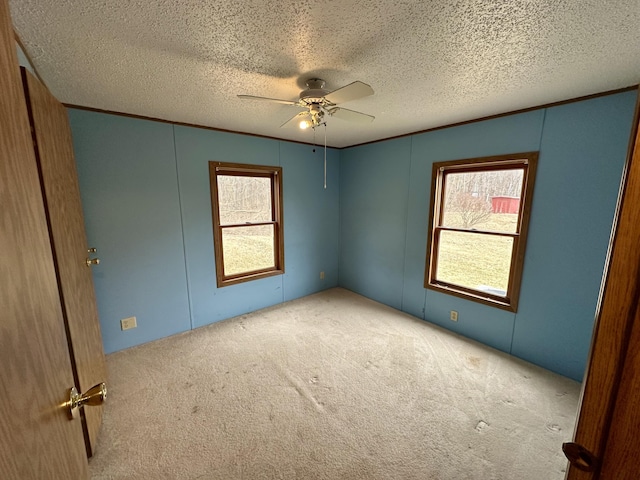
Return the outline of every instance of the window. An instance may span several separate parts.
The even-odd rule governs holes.
[[[515,312],[517,308],[523,265],[526,239],[538,153],[533,152],[506,156],[470,159],[437,163],[433,164],[431,202],[425,278],[425,287],[431,289],[459,296]]]
[[[283,214],[282,189],[282,167],[209,162],[217,285],[220,287],[265,277],[284,273],[284,249],[282,220]]]

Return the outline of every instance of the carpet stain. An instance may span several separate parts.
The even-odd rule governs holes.
[[[200,407],[196,405],[196,406],[193,407],[191,412],[192,414],[196,414],[200,409]]]
[[[481,358],[473,356],[470,356],[467,358],[469,363],[472,367],[479,368],[481,364],[482,360]]]

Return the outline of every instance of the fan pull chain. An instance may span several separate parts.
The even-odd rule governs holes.
[[[324,144],[324,189],[328,188],[327,187],[327,154],[326,137],[327,139],[326,132],[326,121],[324,124],[324,131],[325,135]]]

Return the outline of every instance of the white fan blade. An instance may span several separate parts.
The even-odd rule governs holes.
[[[372,87],[360,81],[357,81],[352,83],[327,94],[324,98],[333,104],[338,104],[362,98],[374,94]]]
[[[309,116],[311,114],[307,111],[304,111],[297,114],[287,121],[280,126],[280,128],[291,125],[295,124],[297,121],[301,121],[305,116]]]
[[[259,100],[272,102],[284,104],[289,105],[298,105],[298,102],[270,98],[248,95],[237,95],[238,97],[242,99]]]
[[[328,111],[330,115],[344,120],[353,122],[358,123],[371,123],[376,117],[359,112],[342,108],[340,107],[335,107]]]

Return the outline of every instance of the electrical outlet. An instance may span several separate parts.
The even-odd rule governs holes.
[[[321,271],[320,274],[320,279],[323,280],[324,280],[325,276],[325,272],[323,271]]]
[[[137,327],[137,321],[135,316],[131,317],[130,317],[120,320],[121,326],[121,330],[127,330],[132,329]]]
[[[450,320],[457,322],[458,320],[458,312],[453,310],[451,311],[450,312]]]

